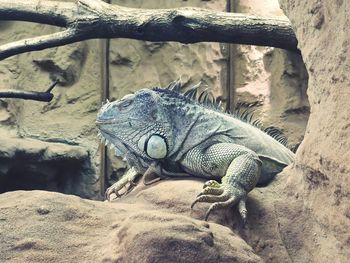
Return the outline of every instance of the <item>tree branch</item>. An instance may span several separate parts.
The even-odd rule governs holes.
[[[46,92],[25,91],[13,90],[0,90],[0,98],[16,98],[28,100],[33,100],[38,101],[49,102],[53,99],[54,95],[51,92],[58,82],[59,81],[57,81],[52,84],[51,85]]]
[[[70,3],[40,0],[0,0],[0,20],[17,20],[34,22],[64,27],[65,31],[15,42],[0,46],[0,60],[20,53],[54,47],[93,38],[126,38],[151,41],[175,41],[183,43],[210,42],[219,42],[268,46],[297,51],[297,40],[288,19],[276,18],[265,18],[232,13],[219,12],[196,8],[160,9],[143,9],[129,8],[108,4],[100,0],[80,0],[76,3]]]
[[[55,33],[22,40],[6,44],[0,46],[0,60],[1,60],[14,55],[32,51],[42,50],[48,48],[69,44],[75,42],[80,41],[79,36],[72,27],[67,29],[67,30]]]
[[[62,27],[66,27],[68,23],[72,22],[72,18],[74,17],[77,12],[77,6],[75,3],[50,1],[32,0],[0,0],[0,20],[10,20],[34,22],[39,23],[58,26]]]

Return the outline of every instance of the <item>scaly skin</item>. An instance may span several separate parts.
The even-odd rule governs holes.
[[[205,221],[213,210],[237,205],[242,218],[245,223],[247,216],[246,202],[247,194],[258,184],[265,184],[271,181],[277,173],[294,160],[294,154],[283,145],[259,129],[232,116],[215,109],[213,104],[204,92],[196,99],[197,87],[182,95],[178,91],[180,83],[174,83],[165,89],[144,89],[112,103],[108,102],[101,108],[96,122],[103,142],[109,143],[117,149],[117,153],[125,158],[131,168],[119,181],[107,189],[106,196],[108,201],[113,193],[118,197],[130,191],[138,174],[144,174],[145,181],[151,183],[159,178],[170,177],[182,177],[190,175],[208,179],[203,190],[192,203],[191,207],[200,202],[212,203],[205,216]]]

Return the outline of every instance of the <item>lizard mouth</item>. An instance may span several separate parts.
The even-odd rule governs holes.
[[[124,120],[120,120],[113,118],[109,119],[97,119],[95,122],[97,126],[108,124],[116,124],[125,122]]]
[[[102,130],[98,133],[98,137],[105,146],[109,146],[111,149],[115,150],[116,155],[121,157],[125,157],[125,156],[128,151],[128,149],[126,145],[120,140],[114,136],[110,135],[110,134],[105,132]]]

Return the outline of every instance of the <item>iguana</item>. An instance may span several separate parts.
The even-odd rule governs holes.
[[[239,212],[244,222],[247,216],[246,201],[247,194],[258,184],[266,184],[286,166],[293,162],[294,153],[284,145],[285,141],[279,132],[273,128],[262,130],[253,122],[246,112],[239,117],[223,112],[208,92],[198,93],[198,84],[184,93],[180,93],[181,83],[177,81],[164,88],[142,89],[119,100],[111,102],[107,101],[102,107],[98,114],[96,122],[101,140],[115,148],[117,155],[123,156],[130,168],[120,180],[107,189],[105,197],[109,200],[113,193],[120,197],[122,189],[133,187],[135,178],[140,174],[144,174],[144,178],[150,177],[156,174],[161,178],[166,177],[185,176],[189,175],[208,179],[203,188],[192,204],[191,209],[198,202],[204,202],[213,203],[207,211],[205,217],[205,221],[213,210],[238,204]]]

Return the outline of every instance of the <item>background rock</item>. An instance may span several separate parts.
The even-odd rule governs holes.
[[[308,99],[306,93],[308,81],[308,75],[301,56],[298,54],[284,50],[264,47],[241,45],[236,45],[234,51],[233,67],[234,73],[234,86],[236,98],[236,102],[243,102],[255,104],[256,117],[260,119],[265,126],[275,126],[282,130],[288,139],[290,146],[298,144],[302,141],[309,114],[309,108]],[[285,16],[279,6],[277,1],[273,0],[264,1],[254,0],[241,0],[236,2],[236,6],[235,11],[260,16]]]
[[[87,185],[94,185],[94,181],[87,181],[92,179],[84,175],[84,172],[90,170],[90,158],[86,148],[66,144],[45,142],[33,139],[29,139],[11,138],[7,137],[6,139],[0,139],[0,192],[5,192],[20,189],[30,190],[39,189],[47,189],[53,191],[57,191],[69,194],[87,191],[83,188]]]

